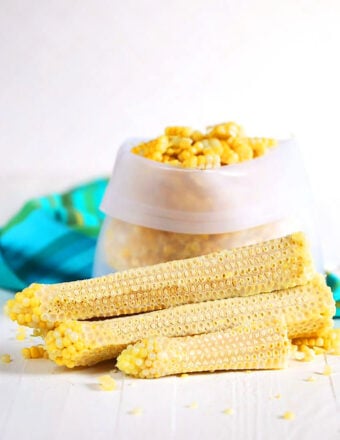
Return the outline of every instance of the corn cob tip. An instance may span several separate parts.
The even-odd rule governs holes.
[[[105,321],[97,322],[99,321],[82,321],[66,321],[57,325],[55,329],[49,331],[45,337],[45,344],[49,359],[53,360],[58,365],[70,368],[81,366],[91,366],[104,360],[116,358],[126,345],[115,343],[115,339],[109,329],[102,325]]]
[[[151,376],[156,378],[162,376],[161,368],[165,371],[169,369],[169,362],[173,361],[173,358],[176,358],[176,353],[169,352],[168,342],[168,338],[164,337],[145,338],[135,344],[131,344],[117,357],[117,365],[118,369],[129,375],[137,377],[143,377],[145,378]]]
[[[41,311],[41,302],[38,293],[42,288],[41,284],[34,283],[16,294],[14,298],[7,301],[4,309],[7,316],[12,320],[18,322],[19,325],[35,328],[39,328],[43,330],[48,330],[54,327],[55,323],[44,320]]]
[[[72,368],[78,365],[77,361],[79,356],[88,348],[85,343],[81,324],[76,321],[68,321],[58,325],[56,328],[48,332],[45,339],[46,350],[50,359],[54,361],[57,365],[61,365]]]

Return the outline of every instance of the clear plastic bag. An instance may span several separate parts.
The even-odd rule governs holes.
[[[137,139],[124,142],[118,153],[112,176],[101,206],[106,215],[98,241],[93,274],[97,276],[115,271],[167,261],[201,255],[218,250],[242,246],[282,236],[298,230],[304,231],[309,237],[317,264],[321,265],[318,240],[315,228],[310,190],[300,155],[294,140],[280,141],[277,146],[261,157],[237,164],[225,166],[209,170],[183,169],[153,161],[131,153],[131,148],[142,140]]]

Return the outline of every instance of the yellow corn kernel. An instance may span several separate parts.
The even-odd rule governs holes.
[[[200,140],[204,139],[204,134],[199,131],[196,130],[191,133],[191,136],[190,136],[193,141],[193,142],[202,141]]]
[[[239,157],[237,153],[231,149],[231,148],[227,142],[223,142],[222,144],[223,148],[221,155],[221,164],[224,165],[230,165],[239,162]]]
[[[1,355],[0,356],[0,362],[4,364],[8,364],[12,362],[12,359],[10,355],[8,354],[3,354]]]
[[[21,353],[22,353],[23,358],[28,359],[39,359],[43,358],[48,359],[48,356],[45,347],[42,345],[37,345],[35,346],[27,347],[22,349]]]
[[[106,391],[111,391],[116,390],[117,386],[117,384],[115,380],[109,375],[103,375],[98,378],[99,385],[101,390]]]
[[[228,122],[209,127],[207,127],[211,130],[207,133],[209,137],[214,137],[220,139],[228,139],[231,137],[239,137],[243,135],[243,131],[242,127],[234,122]]]
[[[248,322],[266,319],[271,317],[282,316],[286,321],[290,338],[298,338],[306,336],[316,336],[325,329],[333,327],[332,318],[335,308],[332,294],[322,275],[318,275],[306,285],[274,292],[245,297],[240,297],[183,305],[153,312],[99,321],[70,321],[62,323],[53,331],[48,332],[45,338],[46,347],[50,359],[61,365],[69,367],[92,365],[101,361],[114,358],[128,345],[142,339],[157,336],[178,337],[227,330],[236,326],[244,325]],[[64,346],[63,338],[67,332],[72,345]]]
[[[186,407],[192,409],[197,409],[198,407],[198,403],[194,401],[195,402],[193,402]]]
[[[228,415],[233,415],[234,413],[234,412],[233,408],[225,408],[227,409],[223,410],[223,414]]]
[[[19,326],[17,330],[16,337],[17,340],[22,341],[26,339],[26,328],[21,326]]]
[[[183,167],[188,168],[197,168],[198,164],[198,158],[196,156],[192,156],[188,158],[183,160]]]
[[[282,416],[283,419],[286,420],[294,420],[295,418],[295,414],[291,411],[286,411]]]
[[[223,370],[266,369],[278,369],[286,367],[289,351],[289,341],[287,335],[287,327],[283,321],[272,320],[271,322],[261,322],[251,323],[247,326],[236,327],[225,332],[219,332],[179,338],[156,337],[143,340],[125,349],[119,356],[117,360],[117,367],[122,371],[132,376],[144,378],[153,378],[186,372],[195,372]]]
[[[247,138],[248,145],[252,148],[254,157],[258,157],[264,155],[268,149],[276,145],[277,145],[277,141],[273,139],[269,138]]]
[[[309,382],[316,382],[316,380],[315,376],[311,376],[307,378],[306,381]]]
[[[303,233],[296,233],[291,235],[261,243],[184,260],[172,261],[142,268],[129,270],[93,279],[50,285],[41,285],[35,284],[19,293],[8,304],[8,314],[13,319],[19,321],[19,316],[23,314],[31,317],[25,321],[25,325],[45,329],[53,329],[53,323],[71,319],[86,319],[131,314],[171,307],[182,304],[239,296],[246,296],[286,288],[305,283],[315,274],[311,255]],[[33,310],[31,304],[32,299],[35,305]],[[27,298],[28,302],[23,301]]]
[[[246,138],[231,138],[227,141],[230,147],[238,156],[239,161],[241,162],[252,159],[254,154],[252,148],[250,147]]]
[[[322,374],[326,376],[330,376],[332,373],[332,369],[330,365],[326,364],[325,366]]]
[[[130,415],[134,415],[138,416],[143,414],[143,409],[139,407],[137,407],[135,408],[130,411],[129,412]]]
[[[190,127],[176,126],[165,127],[165,135],[170,136],[179,136],[188,138],[189,137],[192,135],[193,131]]]

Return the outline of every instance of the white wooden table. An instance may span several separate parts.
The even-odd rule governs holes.
[[[112,362],[83,370],[67,370],[56,366],[48,360],[24,360],[20,353],[22,347],[37,343],[36,339],[23,341],[15,340],[16,325],[0,313],[0,354],[9,353],[14,360],[9,364],[0,364],[0,440],[100,440],[169,439],[246,440],[315,439],[332,440],[340,439],[340,357],[320,356],[312,363],[291,362],[289,369],[282,371],[236,372],[223,372],[215,374],[197,374],[184,378],[172,377],[155,380],[141,380],[125,377],[119,373],[112,373],[118,384],[117,390],[110,392],[99,390],[98,377],[109,372],[114,366]],[[330,377],[322,375],[326,361],[334,371]],[[290,421],[281,418],[286,411],[294,411],[296,418]],[[0,306],[11,295],[0,291]],[[131,414],[135,408],[141,408],[141,415]],[[305,381],[311,376],[315,376],[316,382]],[[222,413],[229,408],[233,409],[233,414]]]

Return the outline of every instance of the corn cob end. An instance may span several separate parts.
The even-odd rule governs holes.
[[[6,315],[10,317],[11,320],[18,322],[19,325],[27,326],[33,328],[39,328],[43,330],[47,330],[52,329],[56,324],[43,319],[41,311],[41,302],[39,297],[37,294],[43,285],[35,283],[17,293],[13,299],[8,300],[4,308]]]

